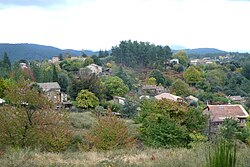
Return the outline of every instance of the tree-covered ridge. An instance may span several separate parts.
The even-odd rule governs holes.
[[[148,42],[142,42],[132,41],[128,40],[130,41],[121,41],[119,45],[114,47],[112,47],[112,54],[116,63],[122,65],[129,67],[138,67],[145,68],[149,67],[152,68],[159,68],[163,67],[166,60],[170,58],[172,54],[171,50],[169,46],[163,46],[151,44]]]
[[[57,56],[61,54],[66,54],[66,53],[77,56],[82,55],[82,51],[70,49],[60,49],[55,47],[42,45],[34,44],[13,44],[4,43],[0,44],[0,58],[2,58],[2,53],[5,52],[7,53],[11,61],[12,62],[17,61],[22,59],[29,60],[44,60],[52,58],[53,56]],[[84,53],[87,55],[98,54],[98,52],[94,52],[89,50],[84,50]]]

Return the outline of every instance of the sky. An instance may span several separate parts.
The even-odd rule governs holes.
[[[113,46],[119,45],[120,41],[128,39],[153,43],[156,45],[170,46],[175,45],[183,46],[186,48],[215,48],[227,51],[250,51],[250,0],[0,0],[0,43],[32,43],[52,46],[57,47],[62,49],[91,50],[109,49]]]

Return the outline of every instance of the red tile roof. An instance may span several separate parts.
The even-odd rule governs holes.
[[[210,114],[211,120],[213,122],[222,122],[225,118],[229,118],[230,117],[235,119],[240,117],[243,118],[247,118],[245,117],[249,116],[245,109],[240,105],[208,105],[205,109],[207,114]]]

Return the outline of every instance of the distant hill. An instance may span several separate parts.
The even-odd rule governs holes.
[[[69,49],[63,50],[55,47],[42,45],[34,44],[29,44],[25,43],[21,44],[16,44],[0,43],[0,58],[2,59],[4,51],[6,51],[9,57],[12,62],[17,61],[21,59],[32,60],[43,60],[52,58],[54,56],[58,56],[59,54],[63,54],[68,53],[75,56],[79,56],[82,55],[82,51],[75,50]],[[84,52],[87,56],[88,55],[98,54],[98,52],[94,52],[90,50],[84,50]]]
[[[215,54],[225,54],[228,52],[217,49],[213,48],[197,48],[195,49],[182,49],[186,51],[188,55],[192,54],[193,55],[202,55],[213,54],[217,53]],[[171,50],[175,53],[179,51],[177,50]]]
[[[2,60],[4,51],[6,51],[9,57],[12,62],[17,61],[22,59],[31,60],[43,60],[50,59],[54,56],[58,56],[60,54],[64,54],[68,53],[74,56],[78,56],[82,55],[82,51],[70,49],[67,49],[63,50],[55,47],[42,45],[34,44],[28,44],[26,43],[18,44],[0,43],[0,60],[1,58]],[[203,57],[211,55],[215,55],[226,54],[227,52],[213,48],[199,48],[195,49],[183,49],[188,53],[189,57]],[[98,51],[84,50],[84,53],[89,56],[90,55],[98,55]],[[172,49],[173,53],[175,53],[182,48],[181,46],[177,46]],[[174,50],[174,48],[178,48],[178,50]]]
[[[195,49],[185,49],[188,54],[197,54],[201,55],[212,54],[216,53],[219,54],[225,54],[228,52],[217,49],[213,48],[197,48]]]

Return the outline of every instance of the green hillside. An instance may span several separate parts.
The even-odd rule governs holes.
[[[60,54],[68,53],[75,56],[79,56],[82,55],[82,51],[75,50],[69,49],[63,50],[55,47],[42,45],[34,44],[26,44],[28,43],[20,44],[13,44],[3,43],[1,44],[0,45],[0,59],[1,57],[2,59],[4,51],[5,53],[6,51],[9,57],[12,62],[15,61],[22,59],[31,60],[42,60],[49,59],[54,56],[56,56]],[[98,52],[93,52],[89,50],[84,50],[85,54],[88,55],[96,54]]]

